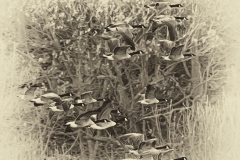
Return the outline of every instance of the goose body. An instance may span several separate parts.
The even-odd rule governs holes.
[[[170,152],[174,150],[172,149],[167,145],[158,147],[156,147],[156,139],[150,139],[150,140],[142,142],[142,144],[141,142],[138,149],[138,153],[141,155],[162,155],[168,152]]]
[[[35,107],[44,105],[45,104],[47,103],[43,101],[42,102],[41,98],[34,98],[36,99],[31,99],[30,102],[34,102],[34,105]]]
[[[109,60],[119,60],[128,59],[132,57],[133,55],[137,54],[141,54],[145,53],[141,50],[140,50],[133,52],[129,53],[128,49],[132,47],[129,45],[125,45],[127,46],[120,46],[115,48],[113,52],[113,54],[109,55],[103,55],[103,57],[107,58]]]
[[[55,93],[52,92],[44,94],[37,98],[31,99],[30,102],[34,102],[34,106],[42,106],[42,105],[51,103],[52,106],[58,104],[60,104],[67,101],[68,102],[72,100],[72,98],[70,98],[74,95],[71,93],[67,93],[60,95],[59,95]],[[64,98],[64,97],[68,97],[69,98]]]
[[[169,56],[162,56],[163,59],[169,61],[177,61],[182,59],[186,57],[190,57],[189,56],[191,57],[196,55],[192,54],[183,54],[182,52],[184,45],[180,45],[172,48],[170,53]]]
[[[103,119],[95,121],[94,122],[95,124],[89,126],[89,128],[95,129],[98,130],[103,130],[114,126],[118,123],[125,121],[128,121],[127,118],[121,118],[121,119],[114,121],[107,119]]]
[[[147,27],[141,24],[139,25],[131,25],[125,22],[118,22],[114,24],[110,24],[106,27],[105,28],[107,32],[110,31],[118,31],[119,28],[127,29],[140,28],[145,28]]]
[[[138,101],[139,103],[147,105],[152,104],[159,103],[159,101],[160,100],[156,99],[155,94],[155,90],[156,90],[153,86],[149,84],[147,87],[146,93],[145,94],[145,98],[142,100]]]
[[[116,122],[106,119],[101,119],[103,120],[94,121],[94,124],[93,124],[88,127],[94,129],[98,130],[102,130],[112,127],[116,125]]]
[[[145,8],[156,9],[157,10],[161,10],[175,8],[184,7],[180,4],[170,4],[170,2],[155,2],[157,3],[153,3],[148,5],[144,5]]]
[[[98,113],[98,111],[89,111],[85,113],[78,116],[74,121],[68,122],[65,124],[67,126],[68,125],[72,128],[77,128],[90,126],[95,124],[90,118],[91,115]]]
[[[137,156],[150,155],[150,150],[151,150],[154,145],[155,147],[156,141],[156,139],[151,139],[144,141],[140,142],[140,143],[138,147],[134,149],[131,149],[130,148],[129,153],[131,153]]]

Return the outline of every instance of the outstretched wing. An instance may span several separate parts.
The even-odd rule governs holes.
[[[117,38],[111,38],[111,39],[107,41],[108,46],[110,50],[110,52],[113,52],[114,54],[114,50],[115,48],[120,46],[120,40]]]
[[[104,119],[110,119],[110,115],[111,111],[115,109],[113,105],[112,105],[110,100],[106,103],[105,103],[103,107],[101,106],[102,107],[101,110],[97,115],[97,120]]]
[[[174,47],[171,49],[170,56],[180,56],[182,52],[182,48],[183,50],[184,45],[180,45],[175,47]]]
[[[145,95],[145,98],[148,99],[153,99],[155,96],[155,90],[156,90],[152,85],[148,84],[146,88],[147,88]]]
[[[92,91],[88,91],[83,93],[82,93],[80,97],[81,99],[90,100],[92,99]]]
[[[113,51],[114,53],[114,55],[120,55],[118,56],[122,55],[126,55],[127,53],[128,48],[132,47],[129,45],[125,45],[127,46],[123,46],[115,47]]]
[[[89,111],[82,114],[77,117],[76,120],[85,119],[85,120],[90,118],[90,116],[96,114],[100,112],[97,110],[91,110],[93,111]]]
[[[107,97],[103,103],[102,103],[101,107],[100,107],[97,109],[99,112],[105,108],[107,108],[109,104],[110,102],[111,104],[111,100],[108,98]]]
[[[129,29],[125,29],[119,28],[118,31],[118,33],[120,33],[122,37],[125,42],[126,45],[130,45],[131,50],[135,50],[135,43],[133,41],[133,35]]]
[[[61,97],[55,93],[48,93],[41,95],[41,98],[44,99],[44,98],[49,99],[59,104],[61,103]]]

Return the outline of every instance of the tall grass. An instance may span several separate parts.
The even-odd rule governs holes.
[[[217,33],[220,38],[224,43],[219,43],[218,39],[211,39],[209,47],[213,46],[217,48],[211,53],[218,58],[225,55],[230,55],[223,63],[226,67],[223,73],[226,74],[225,84],[222,88],[220,94],[215,95],[214,103],[211,102],[213,96],[209,95],[210,99],[205,99],[200,103],[196,103],[191,110],[184,111],[180,118],[182,121],[177,124],[177,127],[181,127],[181,136],[177,130],[170,130],[171,137],[177,137],[179,143],[183,148],[175,156],[185,155],[191,160],[224,160],[228,159],[235,160],[239,160],[240,140],[240,120],[239,116],[240,110],[238,105],[240,94],[240,88],[238,83],[240,67],[238,62],[239,58],[239,30],[240,25],[238,17],[239,10],[237,0],[230,3],[226,1],[215,0],[210,2],[206,0],[200,1],[190,1],[198,6],[196,23],[206,22],[207,23],[212,22]],[[8,12],[3,12],[4,8],[1,9],[2,13],[12,13],[3,15],[4,25],[1,25],[1,35],[4,31],[5,36],[1,38],[1,47],[0,66],[2,75],[1,78],[0,88],[1,110],[0,115],[1,119],[0,128],[0,140],[1,144],[0,155],[1,159],[44,159],[46,147],[41,139],[43,133],[41,124],[39,119],[43,111],[38,111],[32,105],[16,98],[16,96],[22,91],[17,88],[18,85],[36,77],[39,66],[34,65],[34,61],[29,55],[24,53],[25,48],[25,20],[21,8],[23,4],[17,1],[13,1],[13,3],[9,3],[6,8]],[[57,159],[70,159],[69,155],[63,155],[59,154]],[[34,4],[34,1],[29,1],[28,5]],[[174,127],[176,124],[169,124]],[[170,139],[170,142],[177,142]]]

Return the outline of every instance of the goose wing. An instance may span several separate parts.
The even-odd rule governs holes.
[[[89,100],[92,99],[92,91],[89,91],[82,93],[80,97],[81,97],[81,99]]]
[[[57,103],[61,103],[62,100],[60,96],[55,93],[48,93],[41,95],[41,98],[44,98],[49,99]]]
[[[105,106],[101,108],[101,110],[97,115],[97,120],[104,119],[110,119],[110,115],[111,111],[115,109],[113,105],[112,106],[111,101],[109,101],[103,105]]]
[[[121,56],[121,55],[125,56],[127,53],[128,48],[132,47],[130,45],[127,45],[123,46],[115,47],[114,51],[113,51],[115,56]]]
[[[135,43],[133,41],[133,35],[129,29],[125,29],[119,28],[118,31],[119,35],[120,33],[122,37],[125,42],[125,44],[130,45],[131,46],[131,50],[135,50]]]
[[[181,56],[183,47],[184,47],[184,45],[181,45],[174,47],[171,49],[170,56]]]
[[[120,40],[117,38],[111,38],[111,39],[107,41],[108,46],[110,50],[110,52],[114,52],[114,50],[115,48],[120,46]]]
[[[147,99],[151,99],[155,98],[155,90],[156,90],[153,86],[149,84],[149,86],[148,84],[146,88],[147,88],[145,95],[146,100]]]
[[[111,103],[111,100],[108,98],[107,97],[103,103],[102,103],[101,107],[100,107],[96,110],[100,111],[103,110],[103,109],[108,107],[109,103]]]
[[[85,119],[85,120],[90,118],[90,116],[96,114],[100,112],[97,110],[91,110],[93,111],[89,111],[82,114],[77,117],[76,120],[80,120],[83,119],[81,120]]]
[[[99,112],[109,106],[107,105],[112,102],[109,100],[111,99],[105,99],[107,100],[103,102],[102,106],[97,109],[90,111],[87,112],[78,116],[76,119],[76,120],[83,119],[89,119],[91,115],[98,114]]]
[[[67,101],[63,101],[61,105],[64,111],[67,112],[69,111],[70,107],[72,104],[72,102]]]
[[[140,153],[147,152],[153,148],[155,147],[156,143],[156,139],[149,139],[151,140],[147,140],[140,143],[138,149]]]

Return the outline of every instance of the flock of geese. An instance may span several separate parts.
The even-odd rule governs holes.
[[[105,130],[110,136],[111,128],[128,120],[128,118],[123,116],[119,119],[115,120],[112,117],[117,114],[121,114],[117,107],[113,105],[111,100],[108,98],[100,98],[96,99],[92,97],[92,91],[83,92],[80,96],[73,93],[67,93],[60,95],[46,90],[44,94],[36,95],[36,90],[43,90],[46,88],[44,84],[32,84],[24,94],[18,97],[29,100],[36,106],[48,106],[49,112],[49,120],[57,113],[64,113],[64,116],[60,119],[64,119],[64,126],[66,126],[65,133],[73,132],[80,128],[90,128],[96,131],[99,130]],[[145,25],[131,25],[126,22],[121,22],[110,24],[104,28],[105,32],[101,32],[98,30],[94,30],[94,36],[98,36],[107,41],[111,54],[103,54],[102,57],[111,61],[118,61],[128,59],[137,54],[140,55],[147,54],[140,50],[135,51],[137,47],[136,47],[131,30],[134,28],[143,28],[151,32],[156,32],[158,28],[164,25],[168,27],[169,35],[169,40],[162,40],[163,42],[172,43],[177,39],[177,32],[175,28],[177,24],[187,19],[187,17],[175,17],[167,15],[156,15],[150,20],[150,24],[147,28]],[[138,159],[153,159],[153,155],[157,155],[159,159],[163,159],[164,155],[173,151],[173,149],[168,145],[160,146],[156,146],[157,142],[157,138],[145,139],[143,133],[126,133],[128,134],[121,135],[116,138],[127,141],[132,145],[123,145],[129,154],[135,155]],[[146,105],[156,104],[160,102],[168,102],[168,99],[157,99],[155,96],[156,86],[149,84],[144,88],[145,93],[139,95],[138,103]],[[184,44],[179,44],[181,45],[171,47],[170,55],[162,56],[162,59],[168,61],[177,61],[189,56],[196,56],[193,54],[185,54],[182,52],[184,48]],[[143,7],[154,10],[163,10],[178,7],[184,7],[180,4],[171,4],[168,2],[159,2],[147,5]],[[102,104],[99,108],[80,114],[78,109],[89,104],[98,102],[102,102]],[[187,160],[186,156],[173,159],[176,160]],[[122,38],[114,37],[115,33],[121,35]],[[96,135],[95,131],[92,136]],[[72,113],[71,117],[68,113]],[[125,160],[130,159],[132,158],[126,158]]]
[[[148,26],[145,26],[145,24],[131,25],[126,22],[117,22],[113,24],[110,24],[104,28],[105,31],[103,32],[97,29],[92,29],[93,35],[101,38],[107,41],[110,53],[101,55],[102,57],[112,61],[117,61],[121,60],[128,59],[135,55],[142,55],[147,54],[140,49],[136,50],[137,48],[135,42],[138,40],[134,37],[139,37],[144,38],[140,36],[146,33],[156,33],[158,28],[165,26],[167,26],[168,30],[169,39],[161,39],[156,41],[159,43],[164,43],[172,47],[170,53],[167,55],[160,57],[164,60],[169,61],[179,61],[187,57],[191,57],[196,56],[190,52],[186,49],[184,44],[180,44],[176,46],[175,45],[178,40],[178,34],[176,28],[178,24],[182,24],[182,22],[188,20],[188,18],[184,17],[165,15],[154,15],[149,21]],[[145,5],[146,8],[150,8],[155,10],[159,10],[159,8],[163,9],[163,8],[167,9],[168,7],[172,8],[179,7],[184,7],[180,4],[170,5],[169,2],[159,2],[148,5]],[[138,27],[141,31],[140,34],[135,36],[132,34],[132,30]],[[121,38],[118,38],[118,35],[121,35]]]
[[[48,106],[47,109],[49,109],[49,119],[51,120],[54,114],[61,113],[65,115],[59,119],[65,120],[63,126],[66,126],[64,133],[74,132],[80,128],[90,128],[96,131],[91,136],[95,136],[97,130],[106,130],[110,137],[114,135],[111,128],[125,121],[129,121],[127,117],[122,116],[122,118],[116,120],[112,120],[112,117],[117,114],[121,114],[117,107],[113,105],[110,99],[106,98],[102,98],[96,99],[92,97],[92,91],[85,92],[78,96],[78,95],[71,93],[67,93],[59,95],[53,92],[49,92],[38,96],[35,95],[35,92],[40,89],[45,89],[43,84],[34,84],[26,91],[24,95],[20,95],[21,98],[28,100],[33,103],[35,107],[44,106]],[[153,155],[157,155],[159,159],[166,154],[174,150],[168,145],[160,146],[156,146],[157,138],[145,139],[144,134],[140,133],[128,133],[123,135],[117,136],[116,139],[127,141],[129,142],[123,147],[127,150],[127,153],[131,154],[137,157],[137,159],[153,159]],[[143,99],[137,102],[145,105],[149,105],[157,103],[161,101],[168,101],[164,99],[155,99],[154,94],[155,89],[149,84],[145,89],[145,94],[139,94]],[[79,107],[88,107],[86,105],[98,102],[103,102],[99,108],[85,112],[86,113],[81,114],[80,115],[78,111]],[[173,160],[187,160],[186,157],[182,157]],[[69,116],[69,111],[72,111],[73,115]],[[124,159],[126,160],[130,158]],[[133,145],[126,145],[131,144]]]

